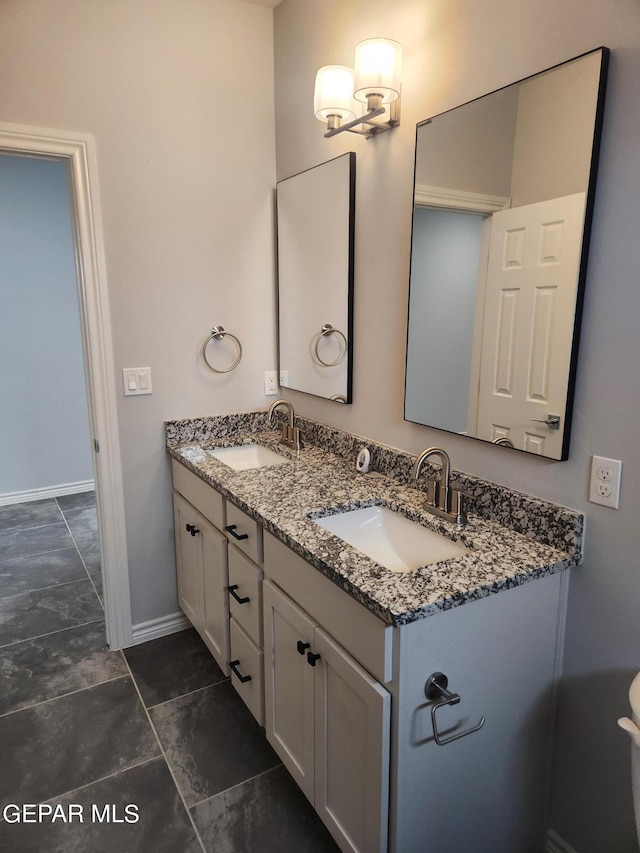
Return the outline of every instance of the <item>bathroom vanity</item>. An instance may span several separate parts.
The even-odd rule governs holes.
[[[428,515],[421,506],[425,495],[409,481],[413,457],[369,441],[373,472],[359,475],[352,463],[363,439],[302,419],[297,420],[307,442],[297,453],[279,445],[279,433],[267,430],[264,413],[166,423],[167,447],[172,457],[179,597],[182,608],[259,723],[265,727],[266,737],[344,851],[532,851],[542,849],[550,739],[564,617],[565,570],[581,561],[582,515],[459,474],[455,480],[472,496],[465,527]],[[369,506],[384,506],[465,546],[465,553],[407,572],[391,572],[317,523],[318,518]],[[285,460],[239,471],[212,455],[217,448],[246,444],[267,448]],[[447,705],[426,696],[427,679],[436,672],[444,673],[459,701]]]

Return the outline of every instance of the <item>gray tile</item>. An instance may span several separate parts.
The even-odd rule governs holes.
[[[94,506],[85,508],[73,510],[65,514],[73,538],[82,559],[99,595],[103,595],[102,580],[101,554],[96,511]]]
[[[128,670],[120,652],[111,652],[106,644],[104,621],[100,621],[12,645],[0,650],[0,715],[81,689],[93,686],[128,674]]]
[[[97,539],[98,533],[97,511],[95,505],[64,512],[64,517],[74,537],[79,536],[80,538],[89,540],[93,538]]]
[[[67,628],[102,619],[104,614],[91,582],[87,579],[7,598],[0,599],[0,646],[36,637]]]
[[[103,583],[101,563],[100,558],[90,558],[82,557],[88,573],[93,583],[99,597],[103,602]]]
[[[115,853],[203,853],[195,831],[163,759],[156,759],[50,801],[51,806],[61,805],[68,815],[69,804],[81,807],[83,822],[66,823],[58,821],[32,825],[0,824],[0,849],[20,853]],[[115,815],[125,823],[101,823],[94,819],[94,805],[100,815],[107,804],[115,808]],[[126,814],[133,818],[136,814],[140,817],[137,823],[126,823]],[[125,807],[136,805],[138,811],[125,812]]]
[[[0,533],[15,529],[47,525],[62,522],[62,516],[55,499],[45,499],[45,500],[13,504],[0,507]]]
[[[24,557],[16,557],[12,559],[0,561],[0,597],[6,597],[66,583],[76,580],[86,579],[87,572],[76,548],[73,547],[47,553]]]
[[[157,756],[160,751],[132,681],[127,676],[0,717],[0,806],[9,803],[38,803],[60,795]]]
[[[218,684],[152,708],[149,712],[184,799],[190,806],[279,764],[279,760],[267,742],[261,729],[227,680]]]
[[[126,649],[125,655],[146,706],[152,706],[224,680],[225,676],[196,632],[193,628]]]
[[[62,522],[37,527],[23,528],[16,528],[0,534],[0,559],[3,560],[12,558],[33,555],[73,547],[74,543],[70,535],[66,523]]]
[[[191,809],[198,830],[208,853],[282,853],[288,851],[299,853],[337,853],[339,849],[320,819],[284,767],[277,767],[199,804]]]
[[[89,491],[70,495],[58,496],[56,500],[63,514],[67,514],[68,511],[84,508],[86,506],[95,506],[96,502],[95,491]]]

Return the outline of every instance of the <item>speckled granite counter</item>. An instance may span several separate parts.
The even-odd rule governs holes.
[[[279,432],[266,430],[264,412],[167,422],[165,428],[168,453],[262,524],[266,529],[390,625],[402,625],[580,564],[584,518],[581,514],[453,471],[452,480],[472,496],[468,522],[462,529],[421,509],[425,495],[410,483],[410,470],[416,457],[302,418],[296,420],[307,440],[302,451],[294,452],[279,444]],[[387,506],[465,545],[471,553],[402,574],[389,571],[313,522],[319,516],[377,504]],[[206,449],[257,441],[291,460],[286,464],[237,472],[208,454]],[[371,450],[373,470],[364,476],[354,468],[356,450],[364,444]],[[426,485],[427,471],[423,472],[420,483]]]

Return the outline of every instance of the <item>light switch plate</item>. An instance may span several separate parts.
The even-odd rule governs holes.
[[[140,367],[138,368],[125,368],[122,370],[123,378],[124,396],[128,396],[152,394],[151,372],[150,367]]]

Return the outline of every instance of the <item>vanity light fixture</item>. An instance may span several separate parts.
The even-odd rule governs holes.
[[[314,96],[314,108],[316,117],[326,123],[327,131],[324,135],[328,138],[344,131],[349,131],[369,138],[399,125],[402,52],[402,47],[397,41],[381,38],[363,40],[355,48],[355,71],[346,66],[324,66],[317,71]],[[388,112],[388,121],[374,121],[385,113]],[[357,113],[363,109],[362,104],[366,104],[366,112],[358,118]]]

